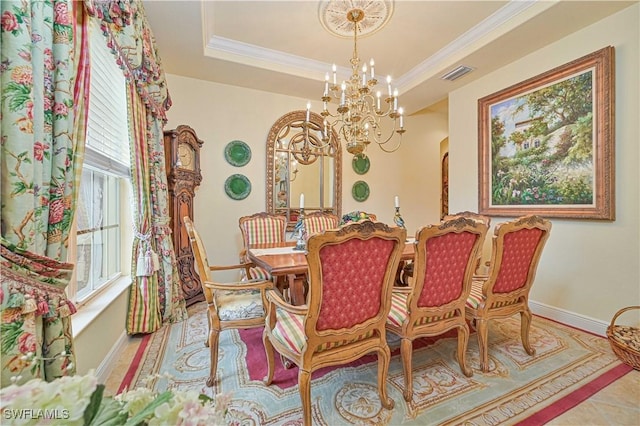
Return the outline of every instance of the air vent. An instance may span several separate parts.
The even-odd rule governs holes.
[[[474,70],[475,69],[467,66],[461,65],[446,73],[440,77],[440,78],[444,80],[453,81],[461,77]]]

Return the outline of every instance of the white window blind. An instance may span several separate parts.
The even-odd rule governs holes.
[[[116,63],[114,56],[106,44],[106,39],[97,25],[92,18],[90,27],[91,59],[91,76],[89,110],[87,126],[86,162],[99,167],[103,170],[119,175],[128,177],[130,165],[129,137],[126,104],[126,87],[123,72]]]

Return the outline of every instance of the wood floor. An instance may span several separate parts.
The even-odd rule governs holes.
[[[600,391],[582,403],[551,421],[546,425],[563,426],[584,426],[588,425],[607,426],[640,426],[640,371],[634,370]],[[126,347],[105,384],[107,393],[112,395],[116,393],[129,367],[129,362],[134,356],[141,340],[141,337],[131,337]]]

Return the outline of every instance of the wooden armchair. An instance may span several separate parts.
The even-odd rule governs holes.
[[[310,213],[305,213],[304,220],[304,224],[307,235],[310,236],[321,232],[325,230],[337,228],[339,223],[339,217],[333,214],[320,211],[315,211]]]
[[[302,402],[304,425],[311,425],[311,373],[322,367],[349,363],[371,352],[378,352],[378,389],[382,406],[390,410],[395,402],[387,396],[386,383],[390,358],[390,352],[385,335],[385,323],[390,308],[393,280],[402,254],[407,230],[369,221],[363,221],[311,236],[307,242],[309,271],[309,291],[306,305],[294,306],[287,304],[275,290],[267,292],[268,303],[266,324],[263,335],[268,364],[268,374],[264,381],[268,385],[273,381],[274,367],[274,349],[298,366],[299,390]]]
[[[418,338],[438,335],[457,327],[458,333],[457,357],[462,372],[467,376],[472,376],[472,371],[466,364],[465,356],[469,337],[469,330],[465,317],[465,304],[471,290],[471,283],[478,251],[487,231],[487,225],[480,222],[462,217],[457,217],[436,225],[430,225],[419,229],[416,234],[416,252],[414,262],[415,279],[412,287],[397,287],[392,290],[392,305],[386,325],[387,330],[401,337],[401,354],[405,386],[403,394],[406,401],[411,401],[413,394],[412,367],[412,341]]]
[[[248,262],[247,252],[250,246],[254,244],[262,244],[284,242],[287,220],[285,216],[272,214],[264,212],[260,212],[249,216],[244,216],[239,219],[239,225],[243,240],[244,247],[240,253],[240,261],[244,263]],[[248,278],[269,280],[272,278],[268,272],[258,266],[250,267]]]
[[[252,265],[251,263],[225,266],[210,266],[204,245],[190,218],[186,215],[183,220],[196,261],[200,276],[203,291],[208,308],[208,319],[209,331],[208,340],[204,344],[210,348],[210,374],[206,382],[207,387],[213,386],[216,376],[218,356],[218,345],[220,332],[226,329],[243,329],[263,326],[265,320],[266,290],[274,287],[272,281],[255,280],[231,283],[220,283],[213,280],[212,272],[225,270],[240,269],[248,270]]]
[[[530,346],[529,333],[531,321],[531,313],[528,303],[529,294],[543,249],[551,231],[551,222],[533,214],[496,225],[492,242],[492,252],[489,275],[474,277],[471,292],[466,304],[466,316],[476,326],[480,357],[481,368],[483,372],[489,371],[488,352],[488,320],[510,317],[517,312],[521,314],[521,336],[524,349],[530,355],[535,355],[535,350]]]
[[[482,222],[489,228],[491,224],[491,218],[488,216],[479,214],[479,213],[468,211],[459,212],[444,216],[443,221],[450,220],[456,217],[460,216],[473,219],[478,220]],[[481,240],[480,249],[478,250],[477,263],[476,261],[475,273],[479,274],[483,271],[481,270],[482,254],[482,250],[484,243],[484,237],[482,242]],[[488,266],[489,262],[486,262],[486,266]]]

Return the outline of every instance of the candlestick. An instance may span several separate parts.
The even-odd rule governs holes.
[[[306,116],[306,122],[309,122],[310,120],[310,110],[311,106],[310,102],[307,103]]]
[[[370,78],[373,79],[374,79],[375,75],[374,70],[374,61],[372,58],[370,61]]]
[[[395,207],[398,208],[399,208],[399,197],[397,196],[395,196]]]
[[[333,79],[333,84],[334,86],[337,85],[337,76],[336,74],[337,68],[335,64],[332,65]]]
[[[391,77],[389,74],[386,79],[388,87],[388,94],[390,98],[392,95],[391,81]]]
[[[300,200],[299,205],[300,209],[304,209],[304,194],[303,192],[300,196]]]

